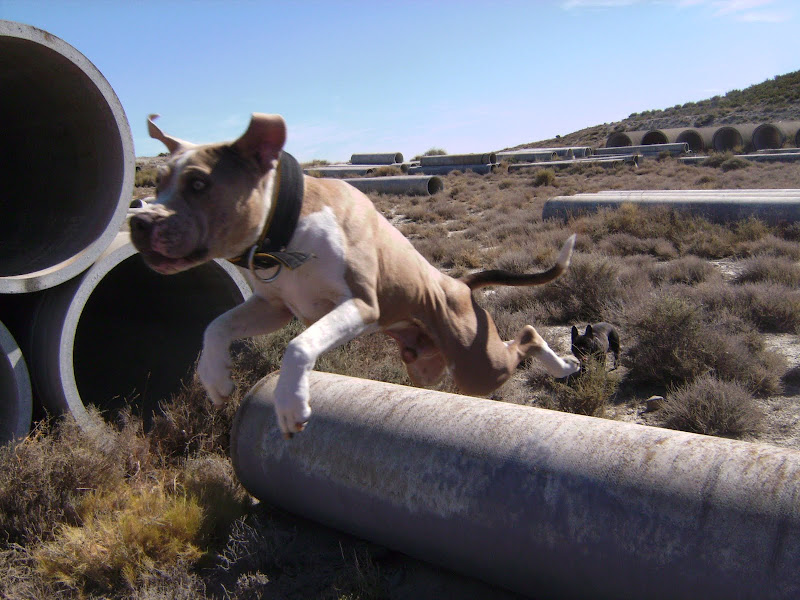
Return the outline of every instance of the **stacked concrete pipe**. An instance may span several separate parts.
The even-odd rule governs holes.
[[[204,329],[213,318],[240,303],[250,295],[250,288],[238,269],[226,261],[213,261],[177,275],[165,276],[156,273],[147,267],[130,242],[129,233],[119,233],[111,244],[88,270],[60,286],[34,294],[0,297],[0,313],[13,317],[7,322],[27,358],[36,399],[51,412],[72,414],[80,424],[87,423],[86,407],[90,404],[112,412],[130,404],[147,419],[162,401],[181,389],[181,384],[193,367],[202,344]]]
[[[273,404],[276,376],[269,376],[253,388],[236,415],[231,438],[231,453],[236,474],[248,491],[263,501],[411,555],[536,598],[565,598],[673,600],[677,598],[789,600],[800,597],[800,453],[780,448],[636,425],[321,373],[310,374],[312,418],[305,432],[288,441],[282,439],[274,418]]]
[[[66,42],[40,29],[19,23],[0,20],[0,79],[4,84],[0,96],[0,114],[4,115],[0,148],[0,179],[2,186],[3,217],[0,221],[0,293],[9,294],[32,292],[56,286],[76,276],[90,266],[110,243],[124,222],[133,187],[135,162],[130,128],[118,98],[105,78],[89,60]]]
[[[29,373],[23,356],[18,344],[7,328],[0,321],[0,445],[24,438],[29,433],[32,417],[32,397]]]

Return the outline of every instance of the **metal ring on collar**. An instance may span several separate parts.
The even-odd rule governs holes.
[[[282,270],[283,266],[280,262],[277,266],[277,269],[274,274],[266,278],[262,277],[256,273],[254,262],[255,254],[257,250],[257,245],[251,246],[248,256],[248,267],[250,271],[256,278],[262,282],[267,283],[274,281],[278,277]]]

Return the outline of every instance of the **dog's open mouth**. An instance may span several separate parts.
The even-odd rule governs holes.
[[[177,258],[169,257],[152,250],[146,250],[140,251],[147,265],[156,272],[167,275],[181,272],[208,261],[208,252],[207,248],[198,248],[186,256]]]

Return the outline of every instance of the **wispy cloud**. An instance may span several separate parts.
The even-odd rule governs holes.
[[[569,10],[585,8],[612,8],[632,5],[637,3],[641,0],[567,0],[562,3],[562,8]]]

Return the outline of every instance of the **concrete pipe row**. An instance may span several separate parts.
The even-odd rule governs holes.
[[[561,169],[583,164],[608,168],[612,168],[623,165],[638,166],[640,158],[639,154],[633,154],[629,155],[597,156],[581,159],[570,159],[533,163],[525,163],[509,164],[508,169],[509,173],[514,172],[534,169],[549,168]]]
[[[500,151],[496,153],[498,161],[515,162],[526,162],[549,161],[557,160],[559,156],[555,150],[545,149],[526,149],[528,150],[505,151]],[[564,158],[573,158],[574,154],[570,153],[564,155]]]
[[[419,160],[421,166],[441,166],[464,165],[484,165],[497,163],[497,156],[495,152],[480,154],[459,154],[431,156],[422,156]]]
[[[753,162],[797,162],[800,158],[800,149],[794,148],[792,149],[787,149],[783,152],[771,151],[760,151],[756,153],[748,154],[742,154],[736,155],[736,158],[746,160]],[[677,160],[686,164],[702,165],[710,157],[704,156],[695,156],[693,157],[681,157]]]
[[[0,293],[11,294],[33,292],[56,286],[76,276],[90,266],[110,243],[124,222],[133,187],[135,160],[130,128],[121,104],[106,79],[86,57],[61,39],[34,27],[10,21],[0,21],[0,80],[4,83],[0,97],[0,114],[4,115],[0,148],[0,174],[3,214],[0,224]]]
[[[2,322],[0,322],[0,445],[24,438],[29,432],[32,416],[32,397],[29,373],[21,350],[15,339]]]
[[[781,148],[786,142],[800,148],[800,121],[783,121],[773,123],[728,125],[696,128],[672,128],[622,132],[614,132],[606,139],[606,148],[616,147],[684,142],[688,143],[691,151],[698,152],[711,150],[719,152],[729,151],[737,148],[761,150]]]
[[[758,190],[681,190],[653,192],[646,190],[599,192],[556,197],[548,200],[544,203],[542,218],[567,220],[573,217],[593,213],[605,208],[617,208],[624,204],[633,204],[643,206],[663,206],[701,216],[713,222],[734,222],[754,217],[772,225],[800,221],[800,190]]]
[[[594,156],[609,156],[623,154],[640,154],[646,156],[655,156],[665,152],[673,156],[678,156],[690,152],[689,144],[685,142],[670,143],[632,146],[603,148],[595,149]]]
[[[398,152],[391,152],[389,153],[357,153],[351,155],[350,163],[354,165],[393,165],[399,163],[403,163],[404,159],[402,153]]]
[[[251,294],[249,285],[236,267],[226,261],[214,261],[179,274],[164,277],[148,268],[131,244],[129,233],[120,234],[87,271],[60,286],[33,294],[0,296],[0,312],[26,357],[31,376],[35,398],[50,412],[69,413],[81,424],[86,423],[88,404],[111,412],[130,405],[147,420],[161,401],[180,390],[182,382],[192,369],[201,346],[205,328],[215,317],[240,303]]]
[[[274,417],[275,373],[256,385],[239,408],[231,435],[231,453],[237,477],[251,494],[273,505],[430,562],[536,598],[565,598],[673,600],[677,598],[790,600],[800,596],[800,453],[792,450],[687,433],[321,373],[310,374],[312,418],[305,432],[288,441],[282,439]]]
[[[433,195],[442,190],[444,186],[442,179],[436,176],[416,175],[401,176],[374,177],[358,179],[347,179],[349,184],[364,192],[371,192],[387,194],[410,195],[420,195],[424,196]]]
[[[180,389],[181,381],[193,367],[207,322],[250,295],[249,287],[235,266],[217,262],[171,277],[160,276],[146,267],[122,230],[133,190],[135,160],[128,121],[113,90],[98,70],[72,46],[44,31],[18,23],[0,20],[0,79],[5,93],[0,92],[0,114],[8,116],[0,134],[0,202],[5,208],[0,225],[0,340],[4,358],[0,359],[0,444],[26,435],[39,408],[70,413],[83,424],[89,403],[110,410],[132,402],[146,417],[161,401]]]

